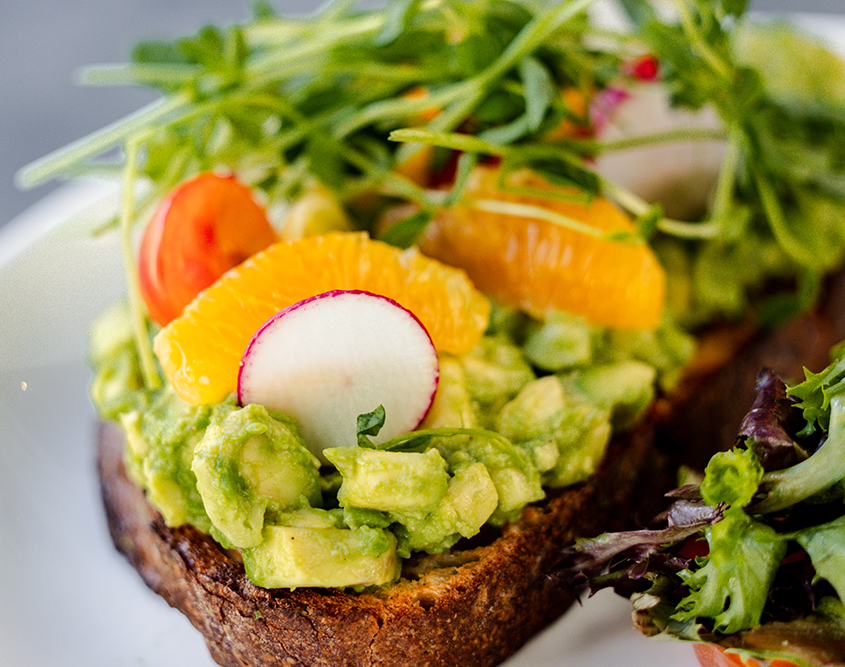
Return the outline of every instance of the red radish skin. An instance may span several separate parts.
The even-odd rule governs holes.
[[[265,322],[252,337],[242,357],[238,380],[238,399],[241,404],[258,403],[296,419],[306,444],[323,461],[322,450],[328,447],[356,445],[356,417],[384,405],[386,422],[375,442],[379,442],[413,430],[421,424],[431,408],[439,379],[439,365],[436,350],[424,326],[414,314],[390,298],[360,290],[333,290],[309,298],[287,307]]]

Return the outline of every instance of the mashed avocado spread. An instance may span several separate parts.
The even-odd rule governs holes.
[[[120,303],[103,314],[93,327],[90,358],[95,371],[90,393],[101,418],[118,422],[126,434],[125,462],[130,476],[145,489],[149,500],[171,526],[188,523],[213,536],[223,547],[240,549],[249,579],[267,588],[313,586],[360,588],[390,583],[399,576],[402,560],[415,552],[437,553],[451,548],[459,539],[474,537],[485,523],[499,526],[517,519],[525,505],[543,499],[546,489],[580,483],[594,472],[613,433],[630,428],[650,405],[658,388],[671,384],[692,351],[691,339],[669,325],[652,332],[605,330],[561,314],[538,323],[508,310],[495,309],[488,331],[475,349],[462,356],[441,356],[438,394],[420,433],[387,450],[370,447],[364,431],[358,445],[324,450],[332,466],[322,466],[306,447],[293,419],[255,404],[240,407],[234,395],[219,404],[186,404],[168,385],[156,390],[144,390],[127,306]]]

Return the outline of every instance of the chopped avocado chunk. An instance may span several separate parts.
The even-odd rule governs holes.
[[[399,552],[402,557],[408,557],[414,551],[441,552],[449,548],[462,537],[468,538],[476,535],[498,506],[498,492],[484,464],[474,463],[458,469],[450,480],[446,494],[436,509],[429,514],[409,513],[390,513],[390,517],[401,525],[395,531],[399,539]]]
[[[549,437],[558,449],[557,461],[551,469],[544,473],[543,483],[552,487],[561,487],[584,481],[596,471],[605,453],[612,432],[609,413],[606,409],[584,404],[561,412],[548,435],[534,441],[527,442],[523,446],[529,449],[539,446],[546,446]]]
[[[266,513],[322,503],[318,461],[306,448],[292,420],[277,413],[270,414],[263,406],[252,404],[242,408],[224,403],[216,412],[204,435],[194,450],[192,468],[197,478],[197,487],[213,524],[233,546],[242,547],[256,546],[260,542]]]
[[[426,512],[435,509],[446,493],[449,479],[445,461],[437,450],[431,449],[424,453],[379,451],[361,447],[342,447],[325,449],[324,456],[340,470],[343,480],[337,497],[341,505],[382,511],[403,511],[408,510]]]
[[[595,365],[573,376],[574,386],[597,406],[611,409],[613,426],[617,430],[623,430],[634,424],[653,401],[655,394],[655,383],[657,372],[653,366],[639,361],[629,360],[607,364]]]
[[[524,345],[525,356],[536,366],[544,370],[555,372],[588,364],[592,359],[596,340],[598,336],[597,330],[580,318],[564,313],[553,313],[543,323],[536,323],[530,327]]]
[[[522,442],[543,435],[548,429],[549,423],[559,412],[567,407],[567,401],[562,384],[556,376],[547,376],[526,384],[516,397],[504,406],[496,421],[496,430],[513,442]]]
[[[436,394],[432,405],[421,428],[427,429],[447,427],[454,427],[471,428],[477,426],[477,420],[472,403],[472,398],[467,387],[466,377],[461,363],[453,357],[441,354],[439,362],[440,366],[440,375]]]
[[[448,461],[451,469],[456,471],[463,466],[478,462],[485,466],[494,484],[499,500],[497,509],[490,518],[490,522],[499,525],[517,518],[526,504],[542,499],[545,494],[542,488],[539,472],[533,463],[529,454],[502,437],[471,437],[442,439],[437,443],[437,447]]]
[[[530,457],[536,469],[543,474],[543,482],[550,486],[558,487],[583,481],[593,473],[601,460],[611,435],[610,409],[595,404],[579,390],[569,392],[557,376],[546,376],[526,385],[514,399],[505,405],[498,418],[496,428],[501,434],[519,445]]]
[[[486,427],[485,421],[490,422],[490,415],[494,414],[527,383],[535,378],[534,372],[523,356],[521,349],[516,345],[500,339],[483,338],[473,350],[460,358],[466,378],[466,386],[473,400],[478,404],[480,421]]]
[[[121,420],[128,442],[124,457],[128,473],[145,488],[150,502],[163,516],[168,525],[175,526],[190,523],[207,532],[212,527],[196,485],[196,477],[191,469],[194,448],[202,436],[209,421],[212,410],[210,406],[193,405],[181,400],[169,386],[152,396],[149,406],[144,411],[123,413]]]
[[[267,588],[294,588],[308,586],[333,587],[362,587],[389,584],[399,576],[400,560],[396,551],[396,539],[390,531],[364,526],[353,529],[331,527],[265,526],[259,545],[242,550],[247,576],[257,585]]]

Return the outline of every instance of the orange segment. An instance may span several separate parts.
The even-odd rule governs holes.
[[[498,171],[491,166],[476,169],[468,185],[464,203],[442,210],[427,230],[419,246],[424,253],[465,270],[475,285],[485,293],[507,305],[518,307],[537,318],[557,309],[581,316],[593,323],[611,327],[651,329],[659,324],[664,306],[665,274],[647,243],[631,244],[613,241],[567,227],[535,215],[529,208],[540,208],[590,226],[602,234],[614,231],[634,232],[632,220],[608,201],[598,198],[587,204],[571,200],[573,192],[548,183],[536,175],[525,172],[515,173],[513,185],[532,190],[532,194],[505,192],[497,186]],[[569,200],[533,194],[537,190],[569,195]],[[489,210],[515,204],[521,206],[520,211]]]
[[[413,250],[403,251],[371,239],[364,233],[336,233],[274,244],[228,272],[196,298],[180,316],[170,322],[156,337],[153,348],[179,396],[192,403],[207,403],[221,400],[236,389],[238,369],[242,354],[254,332],[268,319],[282,309],[305,298],[334,289],[362,289],[392,298],[415,314],[425,326],[438,350],[455,354],[473,349],[488,325],[489,302],[470,282],[463,271],[448,267]]]

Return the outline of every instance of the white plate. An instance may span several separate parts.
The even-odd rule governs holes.
[[[100,502],[94,462],[95,418],[86,394],[89,374],[84,355],[87,328],[94,315],[125,291],[116,236],[93,238],[66,221],[100,217],[104,197],[114,189],[103,183],[75,183],[61,188],[0,231],[0,472],[0,664],[57,667],[213,667],[201,636],[183,616],[150,591],[110,543]],[[506,663],[507,667],[535,667],[573,665],[625,665],[629,667],[696,667],[691,646],[649,641],[631,628],[629,602],[605,592],[575,608]],[[807,25],[845,46],[845,20],[806,18]]]

